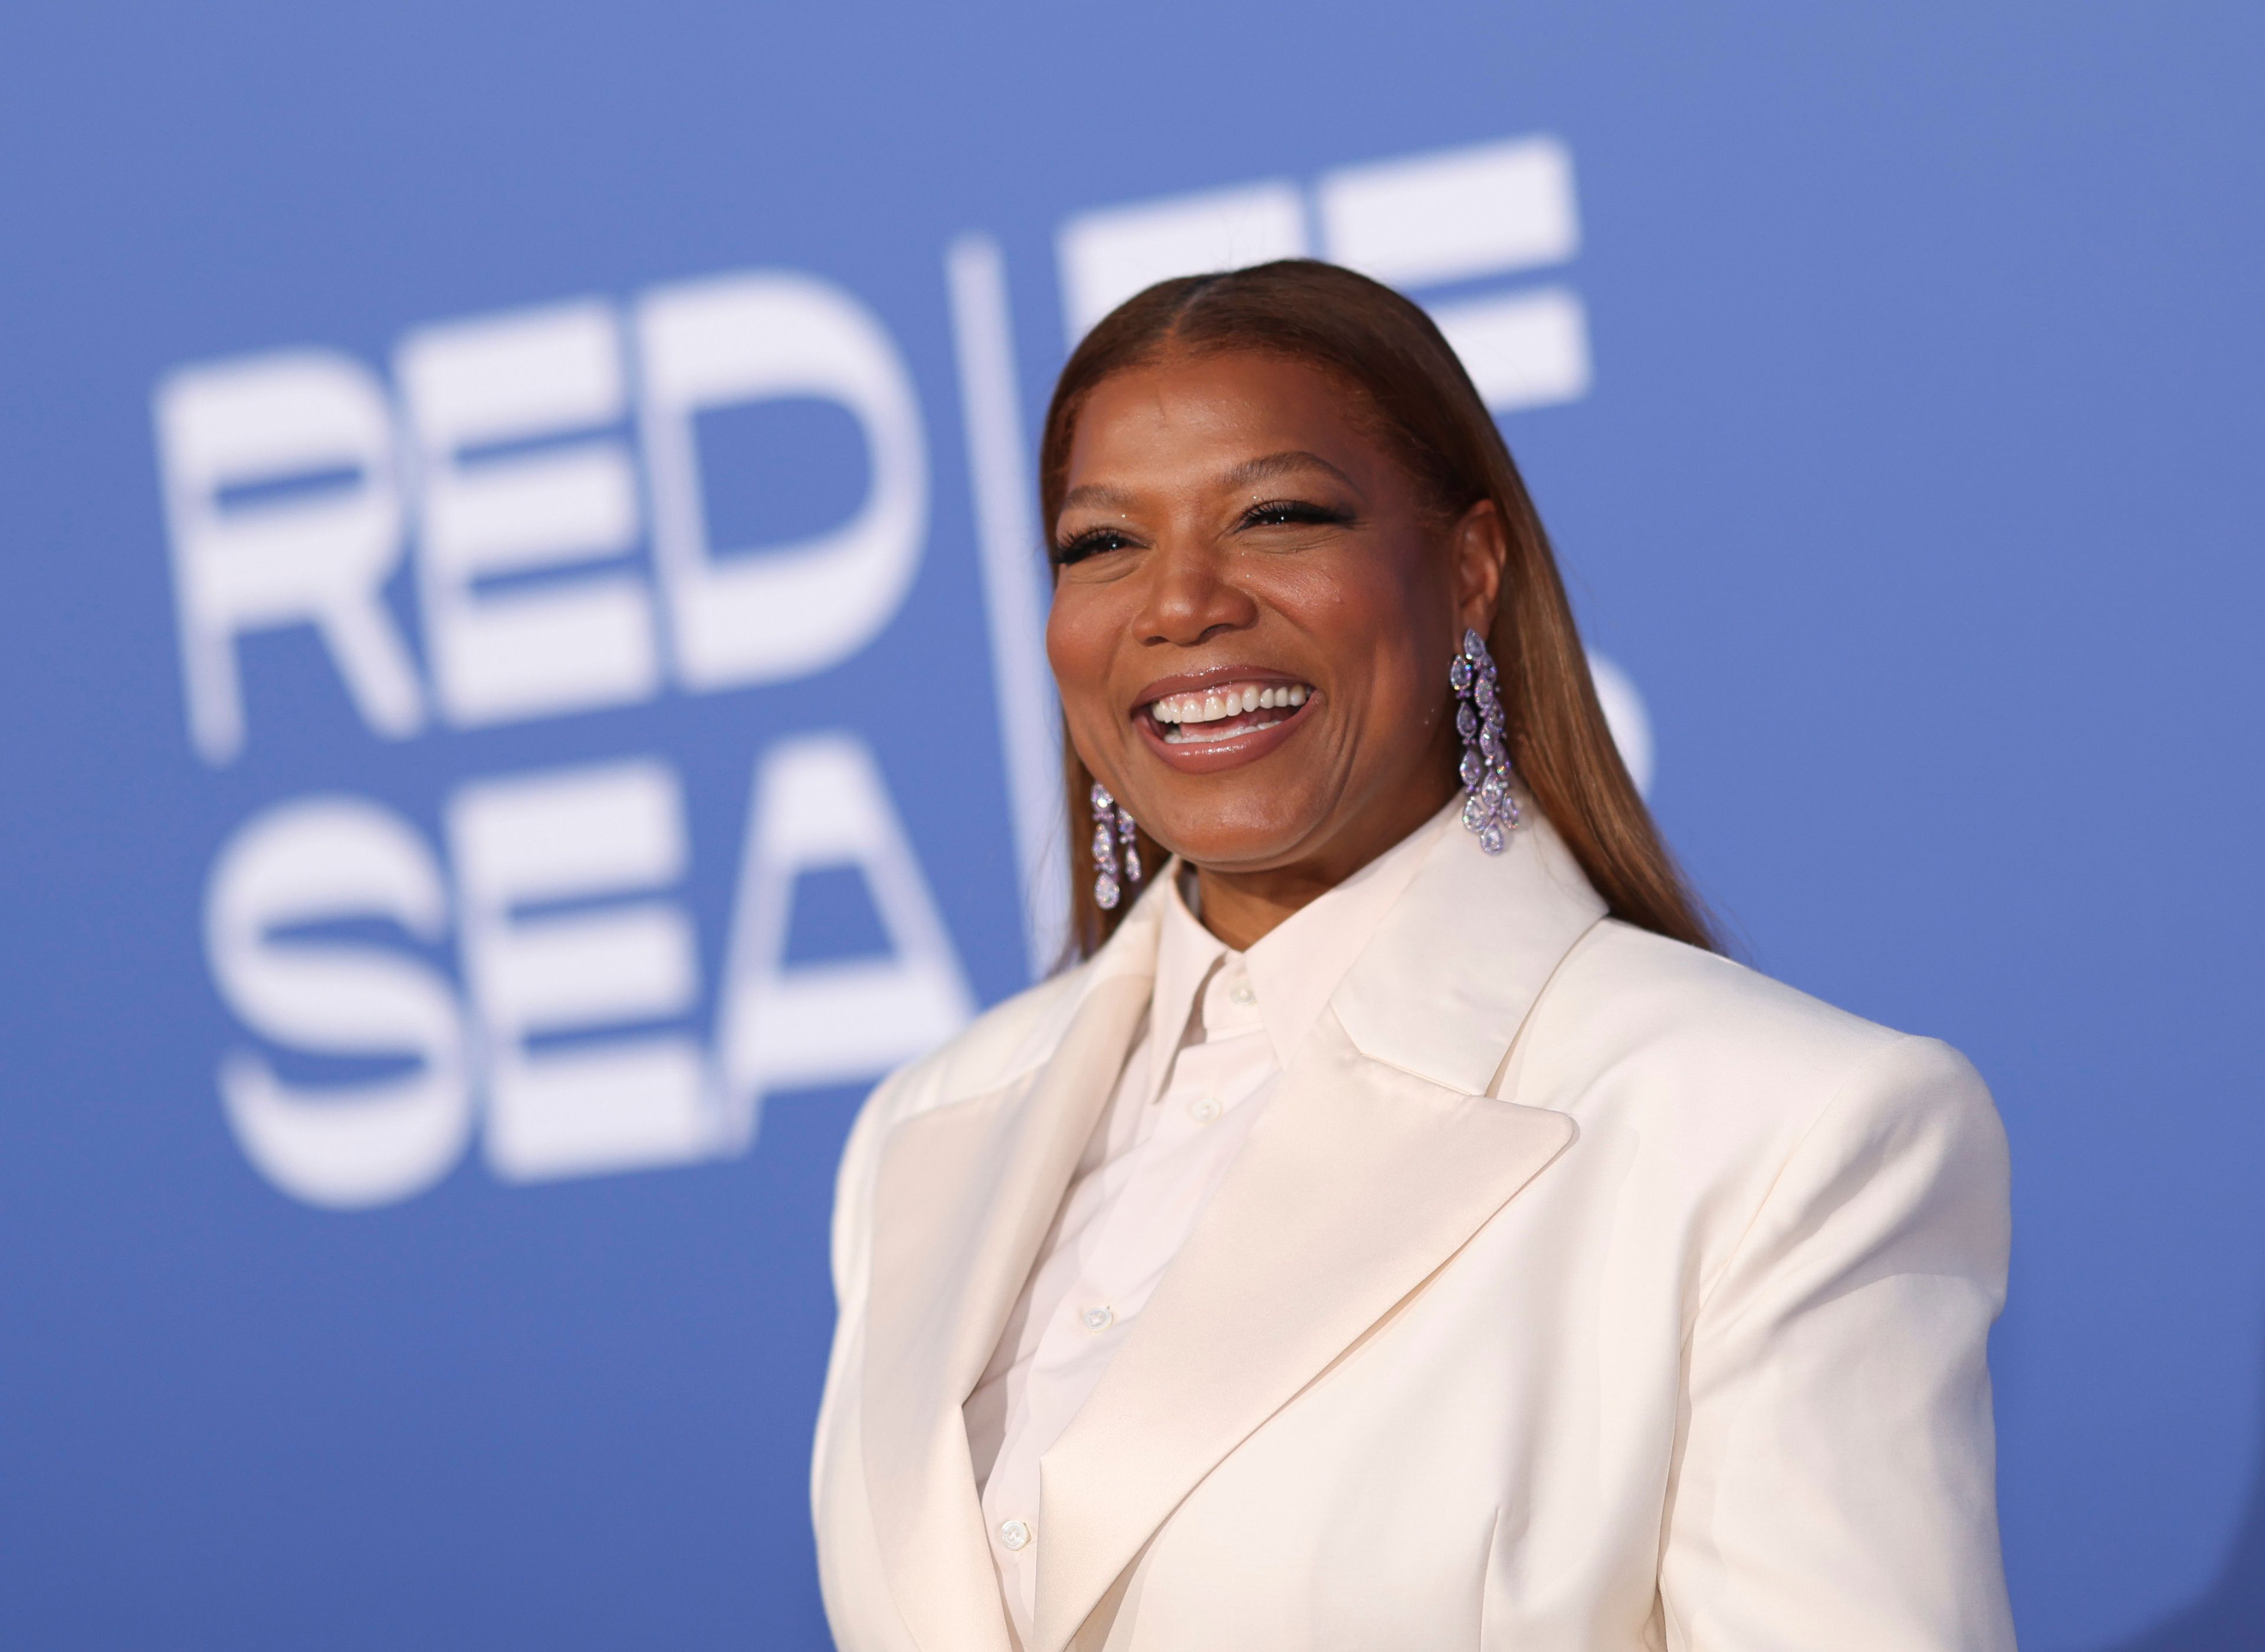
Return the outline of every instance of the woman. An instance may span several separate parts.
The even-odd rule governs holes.
[[[813,1489],[825,1597],[840,1644],[856,1652],[1089,1648],[1968,1649],[2012,1646],[1996,1538],[1986,1331],[2002,1301],[2008,1226],[2004,1139],[1985,1087],[1952,1050],[1861,1022],[1722,959],[1612,746],[1547,541],[1497,432],[1440,334],[1409,302],[1349,272],[1301,260],[1152,287],[1100,324],[1067,365],[1044,432],[1041,484],[1056,572],[1048,644],[1066,717],[1068,795],[1094,831],[1076,854],[1078,963],[881,1086],[849,1139],[833,1241],[840,1320],[816,1445]]]

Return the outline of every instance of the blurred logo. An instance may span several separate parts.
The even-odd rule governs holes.
[[[289,629],[311,634],[370,734],[416,741],[807,678],[855,659],[899,614],[929,542],[934,451],[904,351],[869,305],[823,276],[769,268],[411,328],[383,374],[346,353],[306,348],[188,365],[164,376],[153,397],[191,743],[208,765],[230,765],[258,731],[237,666],[244,637]],[[224,1114],[248,1159],[280,1190],[319,1206],[372,1206],[411,1197],[450,1173],[476,1142],[493,1174],[520,1183],[698,1162],[747,1152],[768,1092],[867,1081],[945,1040],[973,1014],[975,1000],[878,761],[855,729],[815,728],[772,741],[754,764],[720,975],[710,1001],[700,979],[682,777],[666,757],[602,751],[563,769],[463,775],[446,798],[438,843],[382,799],[337,793],[280,797],[222,844],[207,884],[205,950],[217,996],[252,1039],[218,1060]],[[1316,252],[1422,298],[1498,413],[1578,399],[1591,382],[1586,316],[1569,286],[1530,275],[1570,260],[1579,239],[1569,157],[1554,139],[1531,138],[1078,214],[1057,233],[1061,314],[1072,341],[1122,299],[1162,276]],[[1033,972],[1044,969],[1060,929],[1057,723],[1040,644],[1045,601],[1004,264],[990,241],[965,237],[943,258],[996,702]],[[721,544],[711,529],[700,421],[717,411],[784,399],[828,402],[853,419],[865,455],[864,494],[845,520],[793,543]],[[886,945],[870,957],[790,963],[788,925],[801,878],[844,867],[862,877]],[[1639,775],[1642,704],[1607,667],[1599,680]],[[321,1083],[286,1073],[311,1056],[362,1069]],[[405,575],[414,637],[384,593]]]

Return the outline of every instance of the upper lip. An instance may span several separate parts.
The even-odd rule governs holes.
[[[1271,667],[1246,665],[1227,665],[1167,676],[1151,682],[1136,695],[1133,710],[1138,712],[1166,696],[1201,691],[1231,682],[1269,685],[1312,687],[1310,680],[1299,675]]]

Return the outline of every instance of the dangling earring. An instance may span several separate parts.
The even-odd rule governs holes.
[[[1450,666],[1450,682],[1459,700],[1455,723],[1463,745],[1459,775],[1468,794],[1461,816],[1465,827],[1478,836],[1482,851],[1492,855],[1503,852],[1508,833],[1519,825],[1520,813],[1504,739],[1504,718],[1498,694],[1497,668],[1482,637],[1474,630],[1467,629],[1461,647]]]
[[[1136,886],[1144,876],[1137,841],[1137,826],[1130,813],[1117,804],[1112,795],[1097,781],[1091,787],[1089,799],[1094,822],[1092,848],[1096,871],[1093,896],[1103,911],[1115,909],[1120,899],[1119,847],[1121,843],[1124,884]]]

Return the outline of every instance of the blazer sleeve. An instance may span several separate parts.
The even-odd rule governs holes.
[[[2009,1652],[2014,1646],[1995,1515],[1993,1427],[1985,1340],[2004,1299],[2010,1226],[2006,1138],[1985,1085],[1962,1056],[1934,1040],[1902,1038],[1875,1048],[1802,1136],[1696,1313],[1686,1350],[1686,1408],[1670,1484],[1660,1575],[1661,1609],[1671,1652],[1812,1652],[1820,1648],[1905,1652]]]
[[[903,1074],[901,1070],[879,1083],[863,1103],[848,1136],[837,1169],[830,1229],[830,1267],[838,1314],[846,1315],[862,1305],[869,1258],[871,1204],[882,1143],[895,1117]]]
[[[870,1274],[871,1206],[882,1146],[899,1113],[903,1073],[885,1081],[867,1099],[848,1135],[838,1170],[830,1248],[837,1314],[823,1393],[813,1435],[810,1491],[821,1596],[836,1645],[848,1652],[880,1648],[909,1648],[912,1642],[894,1614],[869,1508],[864,1501],[862,1430],[856,1416],[865,1299]]]

